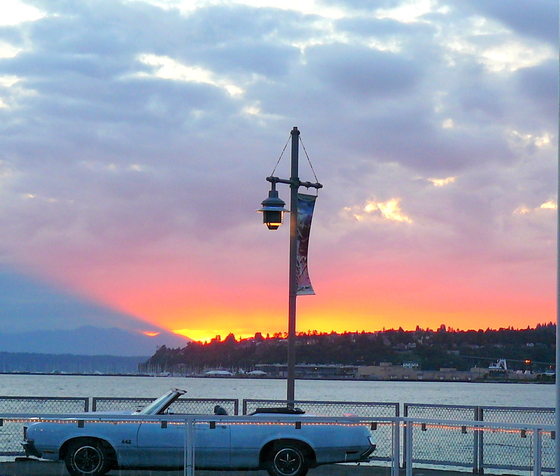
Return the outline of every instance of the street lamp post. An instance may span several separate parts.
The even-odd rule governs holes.
[[[262,202],[262,208],[257,211],[263,212],[263,221],[269,229],[274,230],[278,228],[282,222],[282,214],[288,211],[284,209],[285,203],[279,198],[276,189],[276,183],[288,184],[290,188],[290,240],[289,263],[289,297],[288,320],[288,344],[287,367],[287,403],[289,407],[293,407],[295,398],[295,373],[296,355],[295,351],[296,337],[296,301],[298,288],[297,271],[297,256],[298,250],[297,235],[298,213],[298,191],[300,186],[318,189],[322,188],[322,184],[318,183],[302,182],[299,178],[299,137],[300,133],[297,127],[293,127],[291,134],[291,179],[282,179],[271,175],[265,179],[271,183],[271,190],[268,198]]]

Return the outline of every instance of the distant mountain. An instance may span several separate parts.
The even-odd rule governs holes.
[[[23,353],[92,355],[129,356],[152,356],[158,348],[163,345],[173,348],[186,346],[190,339],[168,332],[163,331],[154,336],[149,336],[139,332],[130,331],[118,328],[105,328],[90,326],[85,326],[70,330],[51,330],[31,331],[15,333],[0,333],[0,352]]]
[[[91,374],[138,374],[138,366],[146,361],[146,357],[141,357],[94,355],[45,354],[27,353],[16,353],[0,352],[0,373],[50,373]]]

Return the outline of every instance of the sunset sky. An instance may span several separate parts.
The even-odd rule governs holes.
[[[296,125],[318,180],[324,185],[317,199],[309,249],[309,271],[316,296],[298,297],[298,331],[376,331],[384,328],[447,327],[462,329],[526,327],[555,320],[558,98],[558,1],[547,0],[2,0],[0,19],[0,315],[5,333],[32,329],[71,329],[88,323],[151,332],[167,329],[200,340],[233,333],[238,337],[287,331],[289,226],[268,232],[256,210],[268,193],[270,175]],[[302,149],[300,179],[316,181]],[[274,173],[289,178],[289,146]],[[289,202],[289,187],[279,184],[280,197]]]

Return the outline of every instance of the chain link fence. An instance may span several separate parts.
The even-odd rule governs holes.
[[[414,440],[414,452],[412,460],[415,463],[429,465],[445,465],[457,467],[465,467],[476,468],[478,464],[477,456],[478,452],[478,437],[477,430],[467,431],[461,428],[458,432],[456,428],[450,429],[434,425],[413,425],[409,434]],[[412,404],[404,403],[404,416],[417,419],[473,420],[477,420],[478,408],[473,406],[449,405],[445,406],[432,404]],[[406,439],[403,450],[403,460],[407,460],[407,448]],[[405,431],[405,440],[408,435]]]
[[[303,410],[308,414],[319,416],[330,416],[337,417],[349,415],[368,418],[371,417],[399,417],[399,404],[388,402],[355,402],[333,401],[313,401],[295,400],[294,406]],[[371,427],[377,447],[372,459],[376,461],[384,462],[388,462],[392,460],[392,449],[395,436],[395,426],[389,422],[375,422]],[[258,408],[267,407],[279,408],[288,406],[286,400],[273,400],[243,399],[243,415],[247,415],[255,412]]]
[[[400,415],[398,403],[374,402],[309,401],[295,401],[294,406],[300,408],[310,415],[338,417],[351,415],[366,419],[373,432],[377,448],[373,458],[374,464],[387,465],[400,453],[403,457],[399,459],[403,467],[408,462],[415,467],[419,466],[455,468],[477,473],[504,471],[522,473],[531,470],[536,453],[543,472],[554,473],[555,457],[554,432],[549,430],[554,424],[554,408],[483,407],[453,405],[403,404],[403,413],[407,420],[398,425],[390,420]],[[9,418],[9,414],[23,414],[36,415],[81,413],[90,411],[135,411],[151,402],[152,398],[127,398],[99,397],[87,398],[25,397],[0,397],[0,435],[0,456],[17,456],[22,454],[20,443],[25,422],[16,418]],[[170,413],[180,414],[211,415],[215,413],[215,408],[218,404],[230,415],[239,415],[239,401],[235,399],[196,399],[180,398],[170,407]],[[286,400],[267,400],[243,399],[242,404],[242,415],[248,415],[263,407],[286,407]],[[506,423],[503,427],[493,427],[481,428],[476,422]],[[549,426],[548,431],[535,430],[534,425]],[[445,421],[461,421],[465,424],[446,424]],[[508,428],[507,424],[516,424],[515,429]],[[395,449],[395,441],[401,443]],[[432,420],[423,423],[417,420]],[[524,424],[533,426],[524,429]]]
[[[404,453],[404,460],[407,461],[407,433],[413,441],[414,454],[410,460],[414,464],[421,464],[433,466],[467,467],[477,474],[495,470],[529,471],[532,466],[533,449],[538,445],[542,472],[554,472],[555,458],[555,444],[552,432],[545,431],[536,433],[532,430],[523,429],[513,430],[500,428],[494,429],[482,429],[474,425],[465,425],[451,428],[445,425],[425,424],[414,424],[409,433],[405,432]],[[404,416],[417,419],[456,420],[520,424],[537,425],[554,425],[555,408],[461,406],[426,404],[410,404],[404,403]]]
[[[5,397],[0,397],[0,414],[7,414],[30,413],[39,416],[43,414],[61,414],[87,412],[89,411],[89,398],[29,397],[7,396]],[[16,456],[22,454],[22,448],[20,443],[23,433],[23,422],[11,420],[2,421],[0,423],[0,456]]]
[[[229,415],[239,415],[239,401],[236,399],[205,399],[179,398],[169,407],[169,413],[182,414],[215,414],[215,406],[219,406]],[[94,397],[92,400],[92,411],[129,411],[133,412],[142,408],[154,400],[147,398],[126,398],[104,397]]]
[[[501,469],[514,470],[525,466],[518,461],[528,461],[524,456],[532,454],[532,449],[538,444],[541,448],[542,470],[548,472],[554,472],[555,460],[555,443],[551,432],[545,432],[537,436],[531,431],[521,430],[517,432],[490,431],[480,432],[480,466],[482,470],[493,469]],[[555,425],[555,408],[521,407],[502,407],[490,406],[488,407],[480,407],[478,420],[492,422],[517,423]]]

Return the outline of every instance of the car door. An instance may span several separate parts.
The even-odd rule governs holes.
[[[139,457],[144,467],[169,467],[182,468],[185,460],[185,444],[187,436],[187,428],[184,422],[179,420],[172,420],[153,423],[144,423],[140,426],[137,437]],[[224,423],[201,422],[195,424],[195,466],[201,468],[228,468],[230,463],[230,426]]]

